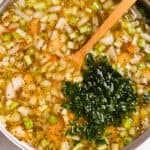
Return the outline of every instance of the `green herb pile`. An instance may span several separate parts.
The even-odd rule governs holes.
[[[97,143],[101,143],[104,142],[103,135],[104,130],[106,126],[113,125],[117,126],[121,124],[122,119],[135,109],[136,103],[137,105],[136,93],[132,87],[129,79],[127,79],[111,67],[106,58],[104,58],[100,61],[94,61],[93,56],[89,54],[86,60],[86,69],[83,70],[83,82],[79,84],[79,83],[64,82],[63,87],[63,91],[68,100],[66,104],[70,107],[67,107],[75,114],[76,118],[71,124],[71,129],[70,127],[69,133],[73,135],[79,135],[89,140],[89,141],[93,141]],[[85,120],[85,122],[79,124],[78,122],[81,118]]]

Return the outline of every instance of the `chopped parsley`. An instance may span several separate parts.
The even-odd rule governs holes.
[[[88,140],[93,141],[97,143],[101,143],[105,142],[103,135],[105,127],[111,125],[117,126],[121,124],[121,122],[130,112],[134,111],[137,104],[137,97],[136,93],[132,87],[130,80],[124,77],[119,73],[115,70],[112,67],[108,62],[106,58],[104,58],[100,61],[95,61],[92,55],[88,54],[86,61],[86,69],[83,69],[83,82],[79,84],[80,83],[63,82],[63,89],[64,95],[68,98],[66,103],[69,109],[75,114],[76,118],[73,122],[71,122],[69,133],[73,135],[79,135]]]

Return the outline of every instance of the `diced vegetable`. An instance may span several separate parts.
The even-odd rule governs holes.
[[[21,36],[17,33],[15,32],[13,32],[12,35],[17,41],[18,38],[19,40]]]
[[[93,4],[91,6],[92,10],[97,11],[98,11],[100,7],[99,8],[99,3],[97,2],[93,2]]]
[[[17,102],[13,102],[9,105],[9,109],[12,110],[19,106],[19,103]]]
[[[150,54],[146,54],[147,55],[143,58],[147,61],[150,62]]]
[[[24,121],[25,128],[28,129],[28,130],[33,128],[34,127],[34,123],[33,122],[30,118],[26,117],[22,120]]]
[[[91,24],[86,24],[80,27],[79,28],[80,33],[84,33],[89,34],[91,31]]]
[[[128,137],[125,137],[124,140],[124,144],[127,145],[131,143],[132,142],[132,138]]]
[[[36,3],[33,5],[34,9],[41,11],[39,10],[45,10],[47,6],[46,7],[46,3],[41,1],[41,2]]]
[[[25,55],[24,58],[25,61],[28,66],[32,64],[32,60],[30,56],[29,55]]]
[[[50,116],[48,120],[50,124],[56,124],[57,122],[57,117],[55,116]]]
[[[7,42],[9,42],[11,39],[11,35],[9,34],[4,34],[2,37],[3,40]]]
[[[138,69],[144,69],[145,68],[145,64],[144,63],[140,63],[140,62],[136,65]]]
[[[120,131],[120,137],[124,137],[128,135],[126,130],[122,131]]]
[[[42,139],[41,143],[39,144],[43,147],[41,148],[46,148],[44,147],[48,146],[49,142],[45,139]]]
[[[131,128],[132,124],[132,119],[131,118],[127,118],[123,120],[123,124],[124,128],[129,129]]]
[[[75,25],[77,22],[77,21],[76,17],[70,17],[69,20],[68,20],[71,25]]]
[[[146,43],[144,39],[139,39],[138,44],[139,47],[144,48],[145,48]]]
[[[101,44],[97,44],[95,47],[95,50],[99,53],[103,51],[104,49],[105,51],[106,46],[105,45],[100,43]]]

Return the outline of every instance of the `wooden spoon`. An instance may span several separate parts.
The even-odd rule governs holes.
[[[111,27],[115,24],[128,9],[137,1],[135,0],[122,0],[111,14],[97,30],[87,43],[78,51],[73,54],[69,56],[66,57],[68,57],[76,63],[79,69],[80,70],[84,61],[85,56],[86,56],[89,51],[98,41]]]

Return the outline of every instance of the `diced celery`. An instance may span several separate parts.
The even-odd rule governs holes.
[[[26,38],[27,43],[31,43],[33,41],[33,37],[29,35],[27,35]]]
[[[83,144],[80,143],[78,144],[73,147],[73,150],[77,150],[82,149],[83,145]]]
[[[46,38],[47,37],[47,33],[43,32],[42,31],[41,36],[42,38]]]
[[[12,18],[12,22],[16,22],[21,18],[15,15],[13,15]]]
[[[51,13],[53,14],[49,14],[48,17],[48,22],[54,21],[58,19],[58,15],[55,13]]]
[[[99,3],[97,2],[93,2],[92,6],[91,4],[91,9],[94,11],[98,11],[100,7],[99,8]]]
[[[24,123],[26,129],[32,129],[34,125],[32,120],[28,117],[26,117],[23,119]]]
[[[16,108],[18,108],[16,107],[20,104],[17,102],[13,102],[9,105],[9,109],[12,110]]]
[[[78,32],[74,31],[76,32],[74,32],[69,35],[71,39],[74,39],[78,37]]]
[[[52,27],[54,27],[56,25],[56,21],[50,21],[49,23],[51,24],[48,24]]]
[[[118,66],[119,65],[115,64],[111,66],[113,67],[113,69],[117,71],[119,70]]]
[[[144,57],[145,61],[150,61],[150,54],[146,54],[145,59]]]
[[[17,32],[13,32],[12,35],[15,39],[20,39],[21,37]]]
[[[105,50],[106,46],[100,43],[96,45],[95,48],[96,52],[100,53],[101,52],[104,50]]]
[[[33,55],[34,54],[34,50],[35,49],[32,48],[28,49],[27,54],[29,55]]]
[[[29,7],[32,7],[36,2],[36,0],[25,0],[25,4]]]
[[[20,19],[19,24],[20,22],[20,26],[25,26],[26,25],[26,21],[24,19]]]
[[[39,2],[35,4],[33,5],[35,6],[33,6],[35,10],[39,10],[40,11],[45,10],[47,6],[46,7],[46,3],[45,3],[41,1],[42,2]]]
[[[128,31],[130,34],[134,34],[136,31],[134,26],[130,26],[128,27]]]
[[[127,28],[128,26],[128,22],[124,20],[122,22],[121,20],[121,25],[123,28]]]
[[[57,123],[57,119],[56,116],[50,116],[48,120],[50,124],[56,124]]]
[[[120,137],[124,137],[127,136],[127,131],[120,131],[119,135],[120,133]]]
[[[139,47],[145,48],[146,42],[144,39],[139,39],[137,44],[138,44]]]
[[[145,64],[143,63],[140,63],[136,64],[137,68],[140,69],[144,69],[145,68]]]
[[[129,129],[131,128],[132,124],[132,119],[128,118],[127,118],[123,120],[123,124],[124,128]]]
[[[132,127],[129,131],[129,134],[133,136],[136,134],[136,129]]]
[[[57,5],[61,4],[61,0],[51,0],[52,2],[52,4]]]
[[[66,42],[68,40],[68,36],[65,34],[61,34],[61,40],[62,42]]]
[[[41,144],[39,144],[43,147],[41,148],[46,148],[44,147],[48,146],[49,142],[45,139],[42,139]]]
[[[91,24],[88,23],[80,27],[79,28],[80,33],[85,33],[89,34],[91,31]]]
[[[9,34],[4,34],[2,37],[3,40],[9,42],[11,39],[11,35]]]
[[[32,64],[32,60],[30,56],[29,55],[25,55],[24,58],[25,61],[28,66]]]
[[[124,140],[124,144],[127,145],[131,143],[132,142],[132,138],[130,137],[125,137]]]
[[[68,20],[71,25],[75,25],[77,21],[76,17],[73,17],[73,16],[68,19],[70,20]]]

